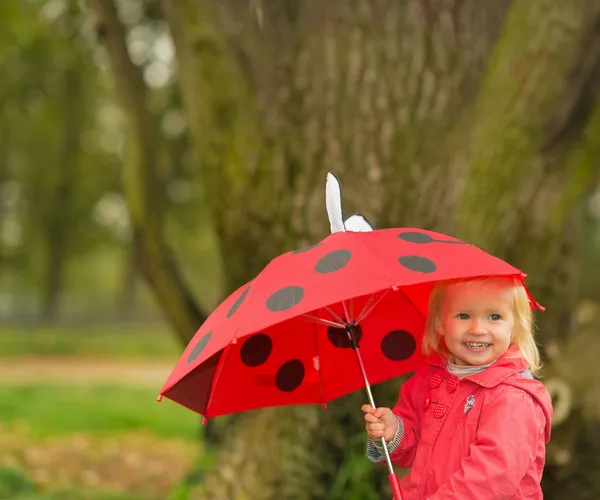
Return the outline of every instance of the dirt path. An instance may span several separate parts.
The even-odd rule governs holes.
[[[125,385],[156,387],[164,382],[174,367],[174,363],[159,361],[104,360],[88,359],[29,357],[27,358],[0,358],[0,384],[8,384],[47,381],[68,384],[91,385],[110,383],[117,383]]]

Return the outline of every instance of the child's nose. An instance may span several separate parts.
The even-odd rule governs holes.
[[[484,334],[485,332],[485,325],[484,321],[478,318],[472,318],[471,325],[471,333],[476,334]]]

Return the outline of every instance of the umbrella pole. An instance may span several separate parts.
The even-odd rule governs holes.
[[[359,346],[358,345],[354,333],[355,325],[351,324],[345,326],[353,349],[356,355],[357,359],[364,382],[367,395],[370,405],[374,408],[376,408],[371,388],[362,359]],[[381,441],[388,470],[388,477],[394,496],[394,500],[403,500],[403,498],[399,484],[398,478],[394,470],[389,453],[385,437],[381,437]]]

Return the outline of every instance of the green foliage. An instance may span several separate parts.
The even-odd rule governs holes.
[[[12,468],[0,467],[0,500],[8,500],[31,494],[36,491],[36,486],[32,480],[20,471]]]
[[[146,500],[144,497],[127,493],[112,492],[92,491],[62,490],[57,491],[30,493],[23,495],[19,495],[15,497],[11,497],[11,500]]]
[[[0,262],[12,293],[37,294],[47,286],[48,272],[58,259],[67,276],[62,289],[87,292],[95,290],[109,300],[121,287],[129,266],[126,250],[131,239],[126,205],[122,196],[121,167],[127,125],[115,98],[112,79],[107,77],[105,55],[98,46],[95,19],[87,6],[79,2],[55,0],[47,2],[33,0],[26,2],[3,2],[0,8],[0,69],[4,76],[0,91],[3,115],[0,126]],[[168,237],[177,245],[178,254],[200,300],[211,305],[218,299],[215,281],[220,279],[218,261],[201,190],[197,189],[197,175],[190,154],[181,106],[173,85],[168,83],[151,94],[153,111],[161,123],[162,135],[157,146],[161,188],[160,198],[166,198],[163,212]],[[164,27],[155,22],[160,13],[156,5],[133,1],[128,3],[130,11],[140,13],[129,21],[141,28],[132,41],[147,44],[147,56],[151,55],[155,38],[164,35]],[[61,254],[53,257],[51,251],[57,235]],[[144,58],[144,68],[157,61],[155,56]],[[107,288],[106,274],[111,278]]]
[[[187,475],[182,481],[175,485],[169,495],[168,500],[187,500],[193,497],[195,487],[203,480],[205,471],[210,470],[210,467],[214,466],[217,455],[217,450],[211,450],[199,455],[197,459],[194,460]]]
[[[0,500],[142,500],[142,497],[128,493],[111,492],[101,491],[76,491],[72,490],[40,491],[34,482],[26,475],[22,471],[12,468],[0,467]]]
[[[353,436],[348,441],[348,451],[339,467],[338,471],[333,483],[328,489],[326,496],[326,500],[379,500],[381,495],[373,488],[374,470],[375,466],[365,458],[365,433],[361,432]]]
[[[15,497],[13,500],[144,500],[142,496],[126,493],[102,491],[70,490],[56,490],[58,491],[45,492],[29,493]]]
[[[102,149],[103,130],[99,129],[96,115],[105,91],[93,68],[91,48],[86,39],[85,17],[77,15],[65,7],[67,2],[4,2],[1,9],[6,9],[10,28],[0,40],[0,69],[5,76],[0,92],[4,119],[0,123],[3,167],[15,193],[6,213],[19,234],[4,252],[15,268],[20,270],[20,280],[25,283],[38,283],[42,280],[47,256],[48,230],[60,231],[64,245],[64,258],[86,251],[111,235],[92,218],[94,207],[106,191],[117,190],[118,164],[113,153]],[[65,179],[63,173],[65,166],[71,171]],[[67,235],[77,232],[77,239]],[[70,84],[74,79],[77,83],[72,89]],[[67,128],[69,118],[73,127]],[[67,192],[62,194],[66,182]]]

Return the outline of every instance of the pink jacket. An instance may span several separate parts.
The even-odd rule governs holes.
[[[390,457],[397,466],[411,469],[400,481],[405,500],[514,500],[521,499],[536,500],[544,498],[540,487],[545,459],[545,446],[550,437],[552,410],[551,399],[543,384],[522,373],[527,370],[527,365],[515,349],[511,349],[490,367],[478,373],[459,379],[447,372],[441,359],[430,360],[430,365],[420,370],[402,386],[398,402],[392,411],[404,421],[404,436]]]

